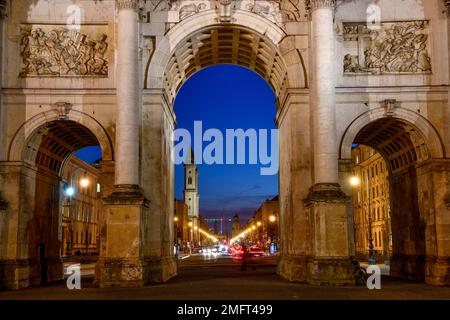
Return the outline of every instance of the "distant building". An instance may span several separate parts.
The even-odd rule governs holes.
[[[240,223],[238,214],[236,214],[233,216],[232,223],[232,238],[236,237],[240,232],[241,226],[240,228]]]
[[[359,185],[354,186],[353,190],[354,232],[356,257],[360,260],[367,260],[369,253],[369,247],[370,223],[374,249],[378,262],[388,261],[392,253],[391,219],[390,212],[388,172],[386,163],[380,154],[370,147],[364,145],[360,145],[352,150],[353,168],[353,174],[359,178]],[[369,212],[371,212],[371,221],[369,221]]]
[[[191,150],[190,156],[184,165],[185,182],[184,189],[184,201],[188,208],[188,216],[192,223],[194,228],[198,227],[199,211],[199,203],[198,180],[198,170],[195,164],[194,155]],[[194,243],[198,243],[197,235],[194,232]]]
[[[66,190],[63,200],[62,198],[61,217],[62,222],[61,235],[62,242],[61,251],[61,256],[88,255],[98,255],[99,251],[99,235],[98,230],[99,214],[101,203],[100,194],[99,169],[89,164],[74,156],[72,156],[65,167],[62,175]],[[66,191],[71,188],[71,193]]]
[[[242,230],[247,230],[251,229],[252,231],[248,233],[247,240],[249,240],[251,244],[257,244],[263,247],[267,248],[270,243],[279,243],[279,200],[277,195],[274,198],[266,200],[255,212],[252,217],[247,222]]]
[[[188,211],[188,207],[184,201],[182,200],[175,199],[174,209],[175,209],[174,215],[175,219],[175,241],[179,246],[181,252],[187,252],[190,244],[190,233]]]

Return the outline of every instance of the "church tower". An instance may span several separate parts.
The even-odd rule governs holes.
[[[191,241],[193,241],[195,245],[197,245],[198,239],[198,230],[199,208],[198,178],[198,170],[195,164],[194,154],[191,149],[190,154],[186,160],[184,166],[184,174],[185,178],[184,191],[184,198],[185,202],[188,207],[188,217],[192,222],[192,236]]]

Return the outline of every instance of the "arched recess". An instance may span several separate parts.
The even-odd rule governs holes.
[[[414,112],[399,107],[387,115],[385,108],[379,108],[364,113],[352,122],[345,132],[340,145],[340,158],[344,160],[351,159],[352,144],[360,144],[368,146],[376,150],[385,160],[388,171],[389,197],[390,205],[388,214],[391,220],[392,238],[392,257],[390,263],[391,276],[399,277],[421,281],[425,280],[428,260],[436,254],[436,224],[432,206],[425,206],[422,199],[427,187],[432,185],[432,175],[422,168],[433,160],[445,158],[445,150],[441,138],[436,130],[425,118]],[[372,205],[370,194],[375,194],[375,188],[368,183],[376,178],[372,169],[372,174],[368,173],[359,178],[366,186],[368,199]]]
[[[207,11],[199,13],[174,26],[165,37],[160,40],[152,56],[145,81],[144,87],[153,89],[157,88],[165,90],[169,104],[173,103],[176,93],[190,76],[205,67],[220,64],[236,64],[247,68],[256,72],[266,80],[279,98],[283,96],[288,86],[288,68],[283,57],[278,48],[281,41],[286,36],[283,30],[271,22],[255,14],[238,10],[233,15],[233,24],[217,24],[217,15],[215,11]],[[299,74],[303,74],[300,69]]]
[[[61,279],[63,275],[61,255],[61,212],[64,196],[63,192],[64,184],[62,173],[65,164],[74,152],[84,147],[100,145],[102,150],[102,168],[99,172],[99,178],[108,190],[113,185],[103,167],[103,161],[111,163],[114,158],[112,141],[106,131],[97,120],[82,112],[74,110],[61,114],[61,109],[55,109],[40,113],[26,121],[17,131],[13,138],[8,151],[8,160],[18,168],[10,178],[16,180],[17,194],[10,193],[8,198],[11,215],[17,215],[20,223],[17,227],[17,259],[26,259],[30,264],[16,267],[26,269],[23,280],[28,286]]]
[[[61,116],[59,110],[55,109],[40,113],[29,119],[16,131],[8,150],[8,161],[25,161],[33,165],[40,143],[40,138],[46,131],[46,125],[60,120],[65,121],[71,121],[84,127],[92,133],[100,145],[102,152],[102,161],[114,161],[113,143],[107,131],[96,119],[85,113],[75,110],[71,110],[67,115]]]
[[[371,123],[377,123],[379,127],[376,131],[380,131],[380,127],[390,127],[390,132],[399,134],[403,131],[407,132],[411,132],[415,146],[414,147],[418,159],[436,159],[445,158],[445,147],[437,131],[427,119],[413,111],[402,108],[396,108],[393,114],[387,115],[385,108],[376,108],[362,114],[350,123],[343,135],[340,142],[339,151],[339,159],[351,159],[351,153],[352,145],[357,139],[358,134],[360,134],[359,139],[364,139],[360,133],[362,129]],[[386,152],[388,153],[397,150],[399,146],[394,146],[390,148],[386,144]],[[396,121],[397,125],[401,123],[404,125],[403,129],[392,124]],[[378,139],[384,139],[380,135]],[[386,138],[394,139],[386,136]],[[429,154],[422,154],[426,152]]]

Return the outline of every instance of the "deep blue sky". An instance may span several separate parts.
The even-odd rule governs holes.
[[[267,83],[256,73],[242,67],[227,65],[219,65],[201,70],[192,76],[182,87],[177,95],[174,108],[177,118],[177,128],[187,128],[193,136],[193,121],[202,120],[204,130],[215,127],[225,133],[225,129],[250,128],[261,129],[265,128],[270,129],[276,128],[274,121],[276,112],[274,93]],[[260,176],[260,165],[204,165],[198,165],[199,172],[200,213],[206,216],[222,216],[230,217],[237,213],[241,216],[241,221],[250,217],[254,210],[258,208],[263,201],[278,194],[278,175],[268,176]],[[179,199],[183,199],[184,177],[183,165],[176,165],[175,170],[175,196]]]
[[[256,73],[242,67],[227,65],[219,65],[204,69],[191,77],[182,87],[177,95],[174,108],[177,118],[177,128],[184,128],[189,130],[193,136],[194,121],[203,121],[203,130],[210,128],[216,128],[225,133],[225,129],[272,129],[276,128],[274,121],[276,112],[275,107],[275,96],[268,84]],[[228,219],[238,212],[242,222],[249,218],[263,201],[278,194],[278,175],[268,176],[260,176],[260,165],[204,165],[198,165],[199,172],[200,213],[207,217],[219,217],[223,215]],[[183,165],[175,165],[175,197],[183,200],[184,176],[184,170]],[[90,164],[101,157],[100,147],[89,147],[78,151],[76,155]]]

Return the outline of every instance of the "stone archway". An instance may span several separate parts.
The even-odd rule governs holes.
[[[26,122],[18,129],[9,149],[9,164],[2,169],[2,189],[8,202],[6,213],[8,218],[3,226],[2,235],[6,236],[2,242],[2,259],[9,262],[0,269],[3,288],[19,288],[62,279],[63,271],[61,256],[60,220],[63,185],[62,172],[68,159],[78,150],[87,146],[100,145],[105,155],[100,175],[100,182],[104,187],[104,193],[112,190],[110,165],[113,155],[113,149],[109,136],[99,123],[83,113],[67,110],[67,114],[63,118],[56,112],[50,111],[38,115]]]
[[[156,235],[162,236],[166,239],[173,239],[170,233],[174,231],[167,229],[173,218],[173,163],[171,157],[172,147],[172,138],[176,116],[173,111],[173,104],[176,94],[186,80],[194,73],[209,66],[220,64],[236,64],[254,71],[267,81],[277,95],[277,106],[289,109],[290,102],[285,99],[289,90],[289,78],[300,78],[305,74],[300,67],[294,72],[289,72],[278,43],[272,42],[281,40],[282,32],[260,18],[252,18],[257,22],[253,28],[248,27],[249,21],[244,25],[234,24],[218,25],[213,13],[207,13],[208,24],[203,26],[205,19],[195,20],[186,20],[187,27],[182,23],[178,25],[168,33],[167,40],[162,40],[159,50],[157,47],[148,70],[148,86],[152,88],[144,90],[143,101],[143,116],[142,153],[150,156],[143,159],[143,193],[150,202],[155,204],[154,209],[166,223],[160,230],[154,230]],[[291,122],[289,126],[280,121],[279,126],[287,136],[295,125]],[[163,243],[163,247],[158,249],[168,254],[171,250],[169,241]],[[267,34],[261,34],[256,29],[261,29],[263,21]],[[193,32],[185,33],[189,25]],[[162,170],[162,175],[151,174]],[[292,114],[288,113],[284,118],[291,118]],[[178,37],[178,32],[182,33],[185,37]],[[293,60],[297,63],[301,66],[300,60]],[[171,213],[164,217],[167,212]],[[148,188],[152,184],[152,189]]]
[[[450,244],[447,239],[446,233],[441,227],[446,225],[445,198],[439,188],[441,181],[445,179],[449,164],[445,157],[445,150],[439,135],[433,126],[424,118],[412,111],[401,108],[396,108],[387,113],[385,108],[379,108],[364,113],[352,122],[342,138],[340,153],[342,162],[347,159],[353,143],[366,145],[376,150],[385,160],[389,176],[389,185],[390,213],[392,228],[392,257],[390,263],[390,276],[398,277],[440,285],[448,285],[449,270],[447,249]]]

